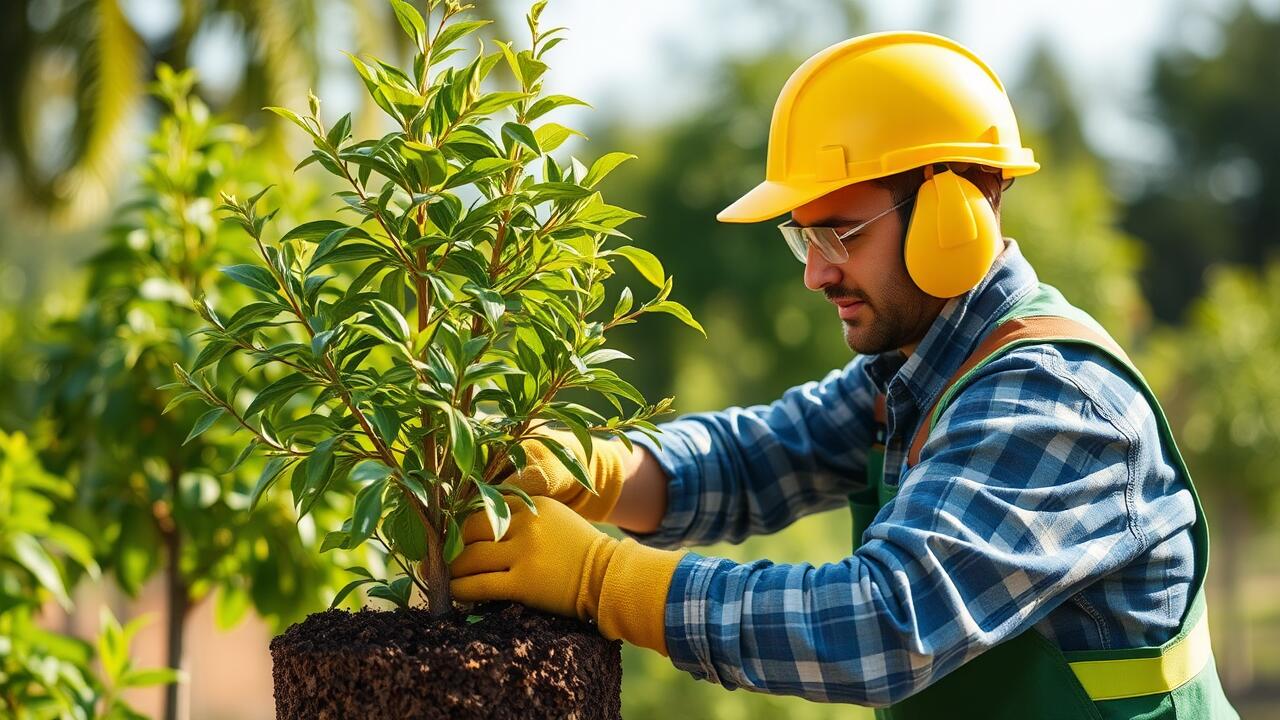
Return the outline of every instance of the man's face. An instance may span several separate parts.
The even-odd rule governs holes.
[[[902,248],[904,229],[897,212],[891,212],[844,241],[849,257],[845,263],[831,264],[815,247],[809,246],[804,282],[809,289],[823,292],[834,305],[843,324],[845,339],[850,348],[861,354],[875,354],[897,349],[910,353],[922,338],[946,302],[922,292],[909,277],[904,262]],[[793,210],[791,219],[799,225],[832,226],[843,232],[885,211],[893,205],[891,191],[868,182],[844,187]]]

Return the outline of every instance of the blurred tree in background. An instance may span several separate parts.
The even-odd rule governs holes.
[[[1219,669],[1227,690],[1242,693],[1254,685],[1256,627],[1245,600],[1249,550],[1273,519],[1279,488],[1274,460],[1280,453],[1280,408],[1275,355],[1280,346],[1277,313],[1280,308],[1280,276],[1274,261],[1280,254],[1280,151],[1280,97],[1274,89],[1275,68],[1280,65],[1280,17],[1263,15],[1248,1],[1221,8],[1211,27],[1213,50],[1168,47],[1154,64],[1151,91],[1157,120],[1167,135],[1170,153],[1147,169],[1146,188],[1127,206],[1123,226],[1142,239],[1146,250],[1142,287],[1156,314],[1165,324],[1153,334],[1142,364],[1161,396],[1210,515],[1215,541],[1212,580],[1222,600],[1217,635]],[[1256,649],[1275,655],[1265,644]]]
[[[1156,62],[1151,87],[1157,119],[1168,135],[1170,154],[1150,169],[1147,189],[1128,207],[1124,227],[1144,239],[1150,248],[1142,285],[1160,319],[1173,323],[1181,322],[1183,309],[1203,290],[1205,268],[1224,261],[1257,267],[1280,251],[1280,162],[1280,95],[1275,89],[1276,68],[1280,67],[1280,15],[1264,16],[1248,1],[1220,10],[1227,17],[1215,28],[1217,51],[1207,55],[1184,47],[1169,47]]]
[[[1036,174],[1016,181],[1002,202],[1002,231],[1017,240],[1021,250],[1035,268],[1041,281],[1058,287],[1071,302],[1091,313],[1121,344],[1127,346],[1149,328],[1149,313],[1137,279],[1143,257],[1140,241],[1119,229],[1116,222],[1122,210],[1105,183],[1105,163],[1090,147],[1084,136],[1077,102],[1060,65],[1044,43],[1035,48],[1019,85],[1010,89],[1018,116],[1024,144],[1034,149],[1042,168]]]
[[[1275,460],[1280,456],[1280,373],[1276,372],[1275,352],[1280,345],[1280,263],[1272,262],[1261,270],[1221,266],[1209,273],[1206,293],[1191,304],[1186,326],[1162,328],[1153,338],[1144,364],[1165,401],[1182,449],[1210,513],[1215,536],[1213,568],[1222,615],[1219,663],[1226,686],[1242,691],[1254,680],[1254,645],[1244,599],[1246,560],[1253,535],[1276,517],[1277,497]]]
[[[214,596],[219,627],[235,626],[251,607],[279,630],[324,607],[343,580],[333,559],[320,557],[318,523],[340,522],[326,503],[317,516],[299,520],[287,503],[269,502],[252,514],[245,512],[259,474],[269,472],[259,460],[247,460],[256,446],[210,426],[222,413],[185,401],[195,394],[171,390],[174,364],[212,368],[234,395],[239,389],[250,361],[226,357],[228,347],[204,347],[194,332],[204,325],[194,306],[207,296],[247,298],[249,294],[217,270],[249,255],[235,228],[218,226],[213,216],[217,194],[257,182],[263,170],[242,158],[255,150],[247,129],[215,120],[201,100],[189,96],[195,75],[160,65],[155,90],[169,110],[150,140],[138,198],[122,207],[108,233],[108,244],[87,263],[87,285],[73,315],[56,319],[43,352],[48,375],[41,392],[50,425],[45,453],[51,469],[77,483],[69,515],[95,542],[100,561],[124,591],[135,598],[153,574],[163,571],[167,604],[167,663],[173,668],[185,668],[185,624],[197,604]],[[166,717],[185,717],[177,686],[168,687]],[[339,561],[356,557],[344,552]]]
[[[96,644],[42,628],[37,620],[42,603],[50,598],[68,610],[71,606],[70,589],[81,572],[96,580],[99,574],[91,538],[55,518],[58,505],[74,497],[75,487],[67,480],[45,472],[24,435],[0,433],[0,517],[7,521],[0,525],[0,712],[14,720],[41,720],[51,718],[128,720],[139,716],[121,697],[124,690],[174,682],[180,675],[168,668],[144,669],[134,667],[130,654],[131,637],[151,619],[143,615],[122,628],[108,609],[103,608]]]
[[[260,109],[265,105],[304,100],[308,84],[318,76],[316,34],[321,0],[282,0],[271,2],[244,2],[240,0],[179,0],[171,28],[138,21],[137,15],[151,10],[164,18],[163,8],[114,0],[52,0],[48,2],[0,2],[0,64],[7,69],[0,76],[0,155],[15,167],[17,184],[29,200],[65,219],[82,220],[106,209],[112,187],[125,169],[130,134],[137,134],[137,116],[146,97],[146,83],[161,63],[180,70],[190,67],[193,47],[214,35],[231,35],[230,45],[241,45],[239,82],[226,89],[216,108],[255,124],[267,119]],[[138,28],[157,29],[155,36],[145,37]]]

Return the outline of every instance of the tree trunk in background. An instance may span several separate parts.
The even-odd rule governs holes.
[[[184,673],[188,672],[185,650],[185,623],[189,614],[190,603],[187,585],[181,575],[180,564],[181,541],[176,529],[165,536],[168,553],[166,573],[167,613],[166,632],[167,643],[166,664]],[[165,687],[165,705],[164,716],[166,720],[187,720],[190,715],[189,699],[190,681],[171,683]]]
[[[1223,508],[1222,522],[1219,526],[1219,536],[1222,541],[1221,549],[1213,554],[1213,560],[1218,568],[1223,602],[1224,636],[1219,644],[1222,651],[1220,674],[1228,695],[1245,692],[1251,687],[1254,677],[1254,666],[1246,603],[1244,563],[1248,545],[1249,531],[1249,519],[1244,500],[1237,493],[1225,492],[1218,506]]]
[[[169,505],[158,514],[158,524],[166,549],[166,641],[167,645],[166,664],[186,675],[188,671],[185,650],[185,625],[191,606],[188,585],[182,573],[182,534],[177,525],[175,508],[179,496],[179,481],[182,471],[178,463],[171,461],[169,469]],[[165,686],[164,720],[187,720],[190,716],[190,678]]]

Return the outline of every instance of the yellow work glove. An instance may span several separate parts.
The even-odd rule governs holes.
[[[610,639],[622,639],[667,655],[664,614],[666,598],[676,567],[687,550],[669,551],[642,546],[629,538],[620,541],[602,532],[564,505],[548,497],[535,496],[536,515],[522,502],[513,502],[510,524],[502,540],[496,541],[484,512],[472,514],[461,527],[465,548],[450,565],[452,594],[458,601],[511,600],[550,613],[596,621],[600,633]]]
[[[544,443],[536,439],[526,439],[519,444],[526,456],[526,466],[522,472],[514,472],[502,481],[521,489],[530,495],[551,497],[566,505],[586,519],[597,522],[606,522],[617,503],[622,490],[628,460],[631,452],[621,440],[592,438],[593,453],[589,463],[582,445],[570,431],[539,429],[536,433],[559,442],[577,457],[592,480],[596,490],[594,495],[577,480],[569,470]]]

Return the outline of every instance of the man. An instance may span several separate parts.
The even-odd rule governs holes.
[[[1038,279],[1015,242],[999,236],[999,202],[1012,179],[1039,169],[1022,145],[1011,107],[997,76],[970,51],[947,39],[923,33],[880,33],[839,43],[804,62],[783,88],[772,119],[766,180],[718,216],[726,222],[757,222],[791,212],[781,232],[804,268],[804,283],[833,302],[856,360],[822,380],[795,387],[771,405],[688,416],[662,426],[661,447],[638,435],[634,452],[618,441],[596,442],[589,466],[598,492],[587,492],[539,442],[525,442],[529,465],[511,480],[536,497],[536,516],[517,502],[508,535],[496,543],[482,516],[464,524],[466,549],[452,565],[454,595],[463,600],[509,598],[551,611],[596,620],[603,634],[655,649],[692,674],[725,686],[881,707],[883,717],[1235,718],[1215,675],[1201,590],[1207,563],[1207,536],[1200,504],[1155,398],[1106,331]],[[803,515],[848,504],[854,515],[854,553],[825,566],[740,563],[667,548],[774,532]],[[608,521],[632,535],[618,542],[587,522]],[[554,436],[586,458],[568,432]]]

